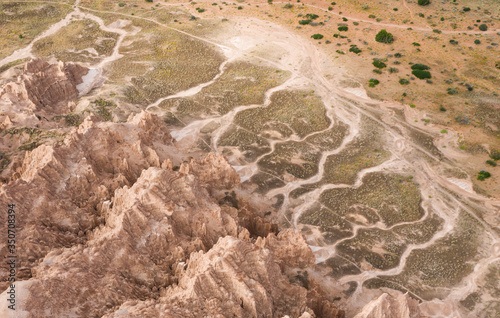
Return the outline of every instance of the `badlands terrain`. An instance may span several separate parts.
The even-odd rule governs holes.
[[[1,215],[0,267],[1,317],[448,317],[500,317],[500,89],[500,5],[497,0],[470,0],[302,1],[252,1],[222,2],[134,0],[67,0],[59,1],[0,1],[0,189]],[[15,213],[15,243],[8,242],[10,221]],[[13,289],[15,310],[9,307]],[[6,261],[14,255],[15,267]]]

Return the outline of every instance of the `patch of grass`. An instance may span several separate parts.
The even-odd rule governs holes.
[[[52,4],[13,2],[4,2],[0,4],[0,60],[11,54],[18,49],[27,46],[37,36],[50,27],[54,23],[60,20],[72,10],[71,6],[60,4],[50,3]],[[18,37],[21,33],[22,37]]]
[[[104,31],[100,29],[98,24],[94,21],[85,19],[83,20],[72,21],[68,26],[64,27],[53,35],[41,39],[34,43],[33,48],[33,52],[36,56],[45,57],[53,56],[62,61],[89,62],[96,62],[111,54],[119,34]],[[86,49],[92,49],[96,51],[90,51]]]

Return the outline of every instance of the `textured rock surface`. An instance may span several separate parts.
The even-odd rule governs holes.
[[[88,69],[77,64],[58,62],[60,63],[51,64],[40,59],[34,59],[25,65],[24,72],[13,81],[3,85],[0,89],[0,129],[5,129],[10,127],[13,123],[19,125],[30,126],[34,125],[39,121],[36,116],[53,115],[63,114],[71,112],[73,101],[78,95],[77,85],[82,83],[82,78],[88,71]]]
[[[399,293],[395,292],[396,296],[392,296],[386,293],[383,294],[366,305],[364,307],[361,312],[357,314],[354,318],[418,318],[422,317],[418,308],[418,301],[411,298],[406,294]]]
[[[297,270],[304,270],[314,264],[314,256],[302,236],[290,230],[279,232],[276,225],[268,223],[248,204],[234,195],[234,188],[240,185],[239,176],[221,155],[209,154],[197,160],[185,161],[174,169],[173,162],[180,163],[184,159],[175,146],[165,124],[150,113],[143,112],[129,118],[125,123],[100,122],[96,117],[89,117],[60,144],[40,146],[27,154],[10,178],[0,189],[0,204],[15,203],[18,223],[17,248],[19,263],[16,286],[18,315],[29,317],[282,317],[343,317],[343,313],[321,296],[321,290],[300,284],[292,279]],[[2,262],[1,275],[3,293],[0,297],[6,297],[7,266]],[[10,318],[11,313],[2,305],[0,316]],[[1,245],[0,258],[7,256],[6,245]],[[0,222],[6,225],[6,214],[0,214]]]

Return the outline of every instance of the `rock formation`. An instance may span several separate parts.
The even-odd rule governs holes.
[[[34,59],[25,65],[24,72],[13,81],[5,84],[0,89],[0,129],[5,129],[10,127],[13,123],[25,126],[31,126],[37,123],[39,117],[65,114],[71,112],[73,104],[72,103],[79,93],[77,85],[82,83],[82,78],[88,71],[88,69],[78,64],[60,62],[52,64],[40,59]]]
[[[385,293],[364,306],[361,312],[357,314],[354,318],[423,318],[420,314],[418,307],[418,301],[409,297],[408,294],[403,294],[395,291],[395,297]]]
[[[197,160],[185,161],[174,145],[166,125],[154,115],[143,112],[129,118],[125,123],[102,122],[92,115],[65,137],[63,144],[43,145],[27,153],[22,163],[0,190],[0,201],[3,207],[14,202],[18,229],[16,250],[19,262],[16,287],[18,298],[17,312],[29,317],[196,317],[342,317],[344,312],[338,310],[324,298],[312,299],[322,293],[292,280],[297,271],[306,269],[314,264],[314,256],[301,234],[288,230],[279,232],[277,226],[266,221],[249,204],[234,195],[233,189],[239,186],[239,176],[221,155],[209,154]],[[7,266],[1,263],[2,291],[6,288]],[[0,316],[9,317],[10,312],[3,306]],[[7,248],[2,244],[0,258],[7,255]],[[6,225],[6,214],[0,214],[0,222]]]

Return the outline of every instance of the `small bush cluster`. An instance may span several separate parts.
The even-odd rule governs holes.
[[[369,87],[374,87],[380,83],[379,80],[375,79],[374,80],[373,78],[369,80]]]
[[[485,181],[484,180],[491,177],[491,174],[488,172],[484,170],[482,170],[478,173],[478,177],[477,179],[481,181]]]
[[[339,26],[338,29],[338,31],[348,31],[348,27],[346,26]]]
[[[372,62],[373,66],[374,66],[379,69],[385,68],[387,65],[383,62],[379,60],[375,60]]]
[[[356,46],[358,45],[351,45],[349,51],[350,52],[352,52],[358,54],[362,52],[363,51]]]
[[[430,79],[431,77],[431,73],[429,71],[416,69],[417,70],[413,70],[412,73],[414,76],[420,79]]]
[[[317,39],[322,39],[324,36],[321,34],[313,34],[311,37],[314,39],[319,40]]]
[[[418,0],[418,5],[425,6],[430,4],[430,0]]]
[[[408,79],[402,78],[399,80],[399,83],[402,85],[408,85],[410,82]]]
[[[384,43],[392,43],[394,40],[393,35],[385,30],[386,29],[382,29],[376,36],[375,39],[377,42]]]
[[[487,31],[488,28],[486,24],[482,24],[479,26],[479,30],[483,31]]]

